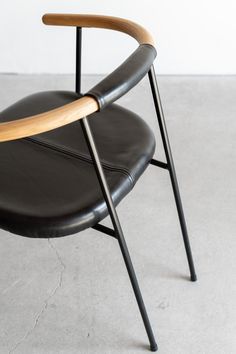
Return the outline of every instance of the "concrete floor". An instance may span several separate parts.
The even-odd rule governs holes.
[[[167,172],[151,166],[138,183],[132,193],[121,203],[118,210],[159,347],[159,354],[236,354],[236,218],[236,77],[161,77],[159,81],[167,123],[187,220],[199,279],[197,283],[188,282],[188,269],[169,179]],[[1,231],[0,264],[0,353],[19,354],[109,354],[116,353],[121,354],[148,353],[146,336],[117,243],[114,239],[102,235],[93,230],[88,230],[80,234],[55,240],[30,240]],[[73,89],[73,76],[27,76],[1,75],[0,80],[0,109],[6,107],[18,99],[35,91],[51,89]],[[139,113],[153,128],[157,129],[148,83],[145,79],[139,86],[121,100],[122,104]],[[101,78],[97,76],[86,76],[84,80],[84,90]],[[157,157],[163,158],[161,142],[157,133]]]

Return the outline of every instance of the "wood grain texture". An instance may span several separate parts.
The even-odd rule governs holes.
[[[50,111],[37,115],[8,122],[0,123],[0,142],[8,141],[26,137],[41,133],[52,130],[73,122],[91,114],[97,111],[99,108],[97,101],[94,98],[85,96],[71,103]]]
[[[93,97],[85,96],[71,103],[53,110],[38,115],[2,123],[0,123],[0,142],[14,140],[38,134],[55,129],[78,120],[99,110],[98,102]],[[48,25],[70,26],[85,27],[91,27],[109,29],[126,33],[137,40],[141,44],[147,44],[154,45],[153,38],[147,30],[141,26],[131,21],[120,18],[108,16],[93,15],[53,14],[47,14],[43,16],[43,22]]]
[[[96,15],[84,14],[45,14],[42,19],[44,24],[48,25],[63,26],[91,27],[109,29],[118,31],[123,32],[129,35],[137,40],[141,44],[149,44],[154,46],[154,40],[150,33],[146,29],[140,25],[136,23],[129,20],[117,17]]]

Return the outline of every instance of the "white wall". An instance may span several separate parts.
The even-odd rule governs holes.
[[[156,70],[161,74],[236,74],[236,0],[115,0],[13,0],[5,1],[1,1],[0,21],[0,46],[1,50],[0,63],[0,72],[33,73],[69,73],[74,71],[74,46],[75,32],[73,28],[53,27],[44,26],[41,22],[41,15],[47,12],[90,13],[105,14],[129,18],[146,26],[154,35],[158,52],[158,59],[156,63]],[[98,30],[84,30],[84,42],[83,69],[85,73],[106,73],[110,71],[135,48],[136,43],[123,34]]]

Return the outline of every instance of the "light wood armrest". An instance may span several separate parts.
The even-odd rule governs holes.
[[[83,14],[45,14],[42,19],[44,24],[48,25],[65,26],[89,27],[109,29],[118,31],[123,32],[129,35],[137,40],[141,44],[149,44],[154,46],[154,40],[150,33],[146,29],[140,25],[136,23],[129,20],[117,17],[97,15]]]
[[[98,100],[90,96],[84,96],[76,101],[53,110],[40,114],[25,118],[2,123],[0,123],[0,142],[8,141],[23,138],[52,130],[73,122],[91,114],[99,110],[100,108]],[[70,26],[83,27],[91,27],[109,29],[126,33],[137,40],[140,45],[145,44],[154,46],[154,40],[148,31],[140,25],[128,20],[116,17],[84,14],[83,15],[63,14],[47,14],[43,16],[43,22],[48,25]],[[130,87],[134,86],[135,82]]]
[[[91,114],[97,111],[99,108],[97,101],[94,98],[85,96],[73,102],[53,110],[44,113],[29,117],[7,122],[0,123],[0,142],[8,141],[23,138],[41,133],[52,130],[73,122]]]

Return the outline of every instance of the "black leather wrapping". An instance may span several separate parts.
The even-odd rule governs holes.
[[[104,108],[111,103],[115,101],[126,93],[132,88],[146,75],[150,68],[156,56],[156,49],[152,45],[146,44],[141,44],[137,49],[132,55],[128,57],[126,61],[119,66],[116,70],[109,75],[97,85],[88,91],[87,95],[94,97],[99,103],[100,110]]]
[[[85,141],[79,121],[73,123],[52,131],[29,138],[4,143],[0,143],[0,227],[13,233],[29,237],[58,237],[76,233],[94,225],[104,218],[108,212]],[[147,124],[137,115],[117,105],[113,104],[102,111],[88,117],[115,205],[119,203],[132,189],[134,185],[147,166],[154,153],[155,141],[153,134]],[[0,113],[0,122],[26,117],[58,107],[78,99],[78,95],[72,92],[56,91],[38,93],[27,97]]]

